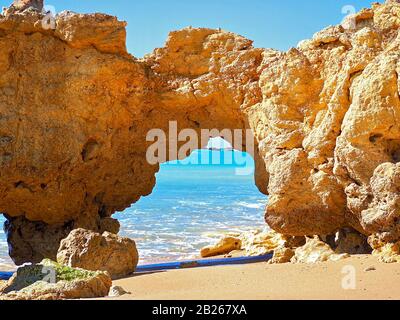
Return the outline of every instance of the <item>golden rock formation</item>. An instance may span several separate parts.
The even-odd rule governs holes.
[[[291,260],[292,263],[301,263],[310,264],[323,262],[330,261],[338,261],[350,257],[350,255],[346,253],[342,254],[336,254],[329,245],[320,240],[317,236],[313,238],[307,238],[307,241],[305,245],[296,249],[293,257]]]
[[[239,234],[229,234],[221,239],[217,245],[204,248],[201,253],[203,258],[203,251],[209,253],[207,257],[225,254],[229,256],[243,255],[246,256],[263,256],[268,254],[272,254],[272,258],[268,261],[269,264],[296,263],[300,263],[309,264],[330,261],[336,261],[344,259],[350,256],[350,254],[365,254],[371,252],[371,247],[366,244],[366,237],[353,230],[340,230],[337,234],[330,237],[325,237],[324,240],[317,236],[313,237],[299,237],[285,236],[274,231],[256,231],[246,232]],[[236,244],[242,245],[237,248]]]
[[[225,236],[215,245],[206,247],[201,250],[201,257],[210,257],[224,254],[234,256],[238,255],[253,256],[261,256],[274,253],[274,261],[284,261],[290,254],[289,252],[303,245],[307,242],[305,237],[297,237],[285,236],[274,231],[268,230],[255,230],[241,233],[232,233]]]
[[[139,259],[139,257],[135,242],[130,239],[117,236],[108,232],[101,234],[82,229],[74,229],[66,238],[62,240],[57,255],[57,262],[62,265],[93,271],[105,271],[114,279],[123,277],[132,274],[136,269]]]
[[[372,254],[377,257],[378,257],[379,261],[386,263],[399,263],[400,261],[400,241],[398,241],[394,243],[388,243],[382,242],[379,238],[375,236],[371,236],[368,240],[373,250]]]
[[[46,233],[47,228],[73,229],[82,227],[100,232],[102,220],[127,207],[152,191],[159,166],[146,162],[146,152],[150,144],[145,138],[149,130],[158,128],[168,132],[169,121],[177,121],[179,129],[252,129],[255,137],[256,182],[260,190],[270,195],[265,221],[276,231],[289,236],[323,235],[332,234],[345,227],[351,227],[366,236],[375,235],[388,244],[400,240],[400,212],[398,205],[400,146],[399,50],[400,4],[393,0],[383,4],[376,4],[349,18],[352,23],[327,28],[287,52],[253,48],[251,40],[225,31],[189,28],[171,33],[165,46],[142,59],[131,57],[126,50],[126,23],[104,14],[83,15],[65,11],[57,16],[54,30],[42,27],[43,14],[36,10],[9,13],[0,17],[0,212],[6,213],[10,224],[8,237],[14,251],[13,259],[31,261],[41,246],[28,237],[16,236],[22,222],[32,226],[30,234]],[[46,238],[55,251],[61,233],[53,231],[54,237]],[[18,253],[17,247],[30,248],[31,252]],[[165,160],[185,157],[170,155]]]
[[[242,246],[242,243],[240,239],[231,237],[223,237],[217,244],[205,247],[201,250],[200,254],[202,258],[213,257],[217,256],[231,253],[233,251],[240,250]]]

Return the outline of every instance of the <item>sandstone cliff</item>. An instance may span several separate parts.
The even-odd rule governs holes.
[[[0,19],[0,212],[4,212],[9,219],[7,228],[12,258],[19,262],[36,261],[56,253],[59,242],[70,230],[81,227],[101,232],[102,221],[117,211],[123,210],[152,191],[158,166],[149,164],[145,157],[147,148],[146,135],[150,129],[160,128],[168,132],[169,120],[177,121],[179,128],[253,129],[256,141],[256,179],[258,188],[270,196],[265,218],[273,229],[290,236],[325,235],[349,226],[368,236],[374,235],[386,243],[400,240],[400,169],[400,105],[399,90],[400,4],[391,1],[384,4],[376,4],[350,18],[352,29],[341,26],[329,27],[287,52],[254,48],[250,40],[225,31],[189,28],[171,33],[164,48],[157,49],[143,59],[136,59],[127,53],[125,23],[104,14],[83,15],[70,12],[59,13],[52,29],[42,27],[43,14],[38,10],[19,10],[5,13]]]

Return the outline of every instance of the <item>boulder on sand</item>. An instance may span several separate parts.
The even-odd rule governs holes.
[[[294,256],[295,255],[295,251],[292,249],[283,247],[279,247],[281,248],[278,248],[274,251],[272,259],[267,262],[270,264],[282,264],[291,262],[291,260]]]
[[[139,257],[135,242],[127,238],[123,238],[108,232],[102,234],[83,229],[75,229],[70,233],[68,237],[61,241],[61,245],[57,254],[57,259],[58,263],[72,267],[95,271],[107,271],[113,279],[126,276],[134,272],[137,266]]]
[[[131,294],[131,293],[126,291],[125,289],[120,286],[112,286],[109,293],[109,297],[119,297],[124,295]]]
[[[20,268],[7,283],[6,285],[0,286],[0,300],[49,300],[70,299],[91,298],[106,297],[113,282],[107,272],[94,271],[90,271],[63,266],[50,260],[44,260],[39,264],[28,265]]]
[[[202,249],[201,252],[201,257],[203,258],[212,257],[220,255],[228,254],[233,251],[238,250],[240,250],[242,246],[242,243],[240,239],[232,237],[226,237],[222,239],[221,239],[216,245],[208,246]]]

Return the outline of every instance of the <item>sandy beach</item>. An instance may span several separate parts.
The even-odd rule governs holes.
[[[9,272],[14,271],[18,268],[14,265],[8,264],[4,264],[0,263],[0,272]]]
[[[248,265],[215,267],[195,269],[179,270],[147,274],[138,274],[132,277],[115,281],[114,285],[121,286],[131,294],[111,299],[164,300],[188,300],[192,299],[207,300],[237,299],[242,300],[280,300],[327,299],[331,300],[354,299],[391,299],[395,300],[400,299],[400,270],[397,264],[384,264],[379,262],[373,256],[358,256],[338,262],[330,262],[311,265],[295,264],[271,265],[260,263]],[[342,289],[342,280],[347,275],[342,273],[349,265],[354,267],[356,278],[356,288],[348,290]]]
[[[259,263],[244,265],[211,267],[191,269],[174,270],[162,272],[146,273],[139,273],[134,276],[114,281],[113,285],[120,286],[131,294],[113,298],[109,297],[96,300],[400,300],[400,270],[397,264],[385,264],[378,261],[376,257],[368,255],[359,255],[337,262],[329,262],[313,264],[286,264],[270,265],[266,263]],[[342,284],[352,267],[355,273],[355,289],[343,289]],[[0,271],[11,271],[10,267],[0,265]]]
[[[10,0],[0,13],[0,96],[0,272],[0,300],[139,300],[147,300],[156,305],[158,300],[400,300],[400,26],[400,0],[356,1],[273,1],[251,0],[233,5],[227,1],[148,1],[80,1]],[[146,272],[142,271],[179,266],[179,270]]]

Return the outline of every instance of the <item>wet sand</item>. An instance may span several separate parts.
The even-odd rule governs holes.
[[[312,265],[295,265],[291,264],[275,265],[270,265],[263,263],[235,266],[209,267],[205,268],[177,270],[146,274],[138,274],[129,278],[114,281],[114,285],[121,286],[132,294],[110,299],[137,299],[142,300],[165,299],[180,300],[195,299],[206,300],[235,299],[243,300],[252,299],[270,300],[293,299],[297,300],[306,299],[327,299],[331,300],[344,299],[400,299],[400,266],[396,264],[385,264],[378,262],[376,258],[369,256],[358,256],[338,262],[330,262]],[[350,287],[344,290],[343,285]]]

